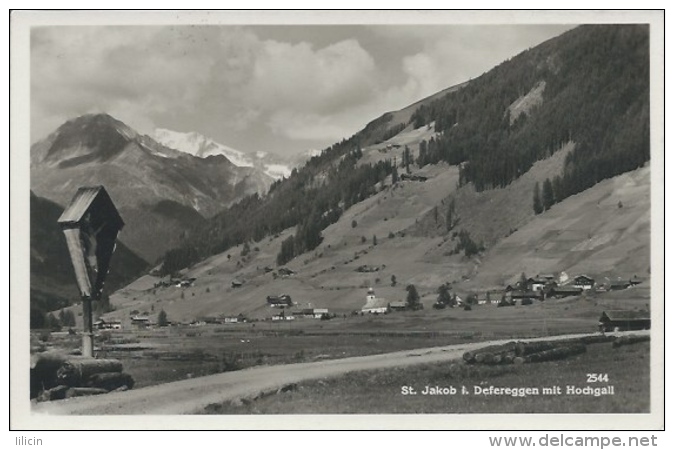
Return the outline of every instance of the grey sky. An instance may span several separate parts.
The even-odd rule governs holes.
[[[66,120],[90,112],[108,112],[142,133],[151,134],[156,127],[183,132],[196,131],[234,148],[251,151],[261,150],[285,154],[323,148],[354,133],[386,111],[399,109],[447,87],[478,76],[499,63],[571,28],[567,25],[418,25],[221,26],[106,26],[84,27],[66,26],[33,28],[31,35],[31,142],[42,139]]]

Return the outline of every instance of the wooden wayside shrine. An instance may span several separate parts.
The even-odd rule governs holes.
[[[92,301],[99,300],[109,268],[112,255],[114,251],[118,234],[124,223],[110,197],[103,186],[80,187],[58,221],[64,233],[82,300],[84,328],[82,348],[82,356],[93,357],[93,348]]]

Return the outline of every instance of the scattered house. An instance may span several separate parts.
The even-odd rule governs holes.
[[[92,324],[94,328],[100,330],[122,330],[122,325],[121,321],[117,320],[109,320],[107,321],[102,318]]]
[[[403,173],[400,175],[400,179],[403,180],[418,181],[423,182],[427,181],[428,177],[420,175]]]
[[[389,312],[389,306],[387,301],[383,298],[377,298],[373,288],[369,288],[366,297],[366,304],[362,307],[361,311],[365,313],[376,314],[383,314]]]
[[[290,295],[282,294],[284,295],[267,296],[267,303],[272,307],[289,307],[293,305]]]
[[[392,302],[388,305],[391,311],[403,311],[407,310],[408,306],[406,302],[404,301],[394,301],[396,302]]]
[[[554,286],[548,291],[547,296],[550,297],[561,298],[571,296],[575,296],[580,295],[583,291],[583,289],[575,286],[568,285],[566,286]]]
[[[329,314],[329,310],[326,308],[314,308],[313,311],[313,317],[317,319],[320,319],[325,315]]]
[[[588,276],[584,275],[579,275],[574,278],[574,286],[578,287],[584,290],[588,290],[592,288],[595,284],[595,280]]]
[[[640,284],[644,281],[644,279],[636,275],[634,275],[634,276],[630,278],[630,283],[632,286]]]
[[[359,272],[364,273],[378,272],[381,268],[378,266],[362,265],[355,269],[355,271]]]
[[[647,311],[621,310],[609,310],[603,312],[599,320],[599,327],[601,331],[624,331],[650,329],[651,323],[650,313]]]
[[[234,288],[241,288],[244,283],[243,281],[238,279],[235,279],[231,281],[231,287]]]
[[[550,285],[551,280],[546,279],[539,276],[540,277],[533,278],[529,278],[527,281],[527,289],[531,291],[542,291],[549,283]]]
[[[185,280],[181,280],[176,283],[176,287],[182,287],[180,288],[190,287],[193,285],[194,281],[194,279],[187,279]]]
[[[206,324],[219,324],[221,323],[221,319],[217,317],[211,316],[204,316],[206,317],[201,317],[197,319],[200,322],[202,322]]]
[[[235,317],[224,317],[220,319],[221,321],[221,323],[228,324],[235,323],[239,323],[239,317]]]
[[[623,290],[628,288],[632,286],[631,282],[628,280],[623,280],[619,277],[620,278],[614,279],[607,278],[606,277],[608,290]]]
[[[540,300],[544,300],[545,294],[542,290],[538,291],[529,291],[513,290],[505,294],[505,300],[513,306],[519,299],[521,303],[522,299]]]
[[[329,314],[329,310],[326,308],[305,308],[300,311],[296,312],[295,315],[310,318],[321,319],[325,315]]]
[[[295,316],[291,315],[287,315],[286,316],[285,311],[280,312],[282,313],[272,316],[271,320],[274,321],[291,321],[295,320]]]
[[[131,319],[131,323],[139,328],[145,328],[149,326],[150,324],[149,317],[145,316],[133,316]]]
[[[294,275],[296,272],[291,269],[284,267],[278,269],[278,274],[282,277],[288,277]]]
[[[273,268],[269,266],[265,266],[264,268],[264,272],[267,273],[272,272],[273,270]]]

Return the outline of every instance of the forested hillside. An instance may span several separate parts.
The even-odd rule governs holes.
[[[295,234],[285,241],[276,261],[280,264],[320,244],[322,230],[340,217],[346,209],[377,192],[378,184],[397,170],[389,159],[367,164],[359,163],[363,147],[389,139],[406,127],[435,127],[436,136],[420,143],[415,165],[421,166],[445,161],[460,168],[459,184],[473,183],[478,191],[506,186],[530,169],[535,162],[548,157],[568,142],[575,142],[574,150],[566,157],[563,174],[547,181],[539,194],[543,209],[606,178],[635,169],[650,159],[649,134],[649,33],[647,25],[605,25],[579,27],[513,58],[480,77],[441,97],[420,104],[408,123],[394,123],[394,114],[388,113],[367,125],[361,132],[325,150],[288,178],[275,183],[266,197],[250,196],[208,221],[179,248],[167,252],[162,270],[168,274],[242,242],[257,241],[291,227],[297,227]]]
[[[461,89],[418,109],[412,118],[415,128],[434,123],[436,131],[441,132],[437,139],[422,143],[421,165],[441,161],[461,165],[461,183],[473,182],[478,190],[505,186],[528,170],[534,162],[548,156],[570,140],[578,143],[575,149],[566,159],[564,175],[551,182],[555,202],[584,190],[602,180],[641,166],[650,159],[649,134],[649,38],[647,26],[606,25],[580,27],[513,58]],[[513,116],[510,107],[537,86],[542,87],[542,102],[529,111]]]

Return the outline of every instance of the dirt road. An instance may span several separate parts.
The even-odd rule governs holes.
[[[259,367],[207,376],[127,391],[97,396],[83,397],[35,404],[32,409],[32,413],[56,415],[75,415],[190,414],[202,412],[207,405],[240,398],[253,397],[260,393],[278,389],[291,383],[340,375],[348,372],[454,360],[461,358],[464,352],[494,344],[504,343],[509,340],[492,341],[436,347],[383,354],[306,363]],[[554,340],[585,336],[588,334],[548,337],[529,340]]]

